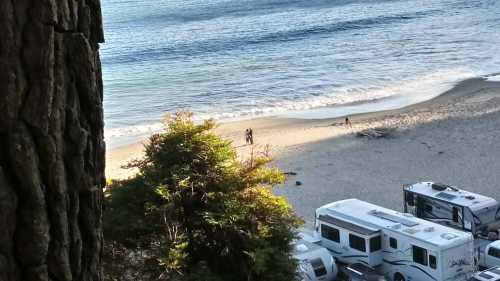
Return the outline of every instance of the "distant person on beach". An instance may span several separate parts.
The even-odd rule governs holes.
[[[352,128],[352,124],[348,116],[346,116],[345,119],[345,123],[346,127],[348,127]]]
[[[254,142],[253,139],[253,131],[250,127],[248,132],[250,144],[252,144],[252,146]]]
[[[250,142],[250,132],[248,128],[245,130],[245,139],[247,146]]]

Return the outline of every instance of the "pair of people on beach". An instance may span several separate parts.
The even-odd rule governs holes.
[[[253,144],[253,130],[250,128],[249,128],[245,130],[245,136],[246,144]]]
[[[349,118],[349,116],[346,116],[345,119],[345,126],[351,128],[352,130],[352,124]]]

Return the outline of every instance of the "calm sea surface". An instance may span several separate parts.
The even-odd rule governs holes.
[[[134,141],[160,128],[160,121],[165,113],[188,107],[199,118],[231,119],[273,115],[313,118],[329,117],[357,112],[397,107],[427,99],[440,92],[450,88],[455,82],[466,78],[491,74],[500,72],[500,0],[418,0],[398,1],[366,0],[362,1],[334,0],[102,0],[106,40],[101,50],[105,90],[104,98],[107,142],[111,147]]]

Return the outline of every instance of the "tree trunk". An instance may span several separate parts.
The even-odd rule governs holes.
[[[104,155],[102,93],[101,71],[97,44],[103,41],[100,6],[99,0],[0,0],[0,281],[69,280],[102,280],[101,265],[102,234],[101,230],[102,188],[105,182],[104,173]]]

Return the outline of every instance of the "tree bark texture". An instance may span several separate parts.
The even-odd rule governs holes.
[[[102,239],[101,225],[102,199],[102,188],[105,184],[102,93],[102,84],[98,45],[103,39],[100,5],[99,0],[0,0],[0,281],[71,280],[102,280],[101,265]]]

